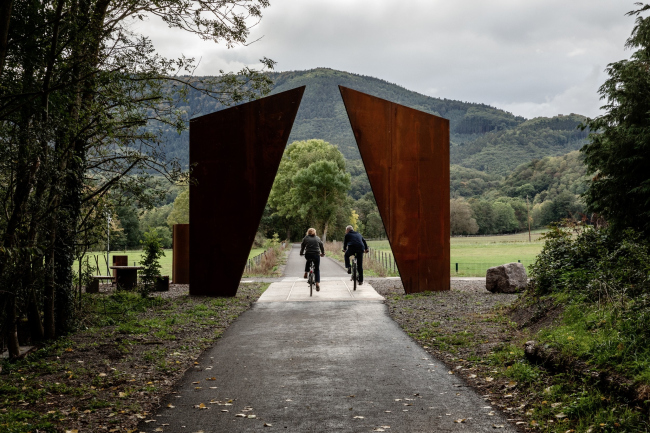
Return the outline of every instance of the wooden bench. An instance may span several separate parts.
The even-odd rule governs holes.
[[[110,280],[112,284],[115,280],[113,276],[103,276],[99,275],[101,276],[92,276],[92,280],[90,284],[86,289],[86,293],[99,293],[99,284],[101,280]]]

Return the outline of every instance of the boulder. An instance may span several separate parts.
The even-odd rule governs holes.
[[[525,267],[520,263],[510,263],[490,268],[487,270],[486,279],[486,289],[493,293],[516,293],[526,288],[528,281]]]

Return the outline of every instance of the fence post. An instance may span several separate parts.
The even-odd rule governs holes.
[[[458,269],[459,267],[458,263],[455,263],[456,273],[458,273]]]

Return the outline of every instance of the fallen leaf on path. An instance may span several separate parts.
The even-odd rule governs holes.
[[[169,408],[175,408],[175,406],[174,406],[170,403],[166,406]]]
[[[256,418],[256,415],[247,415],[247,418],[252,419]]]
[[[197,384],[201,383],[198,381],[194,381],[196,382],[192,382],[192,384]]]
[[[224,410],[221,410],[221,412],[230,412],[226,409],[222,409]]]
[[[353,419],[364,419],[364,416],[354,416]]]
[[[466,421],[466,419],[457,419],[453,422],[458,423],[465,423]]]
[[[241,414],[236,414],[235,417],[240,417],[245,418],[246,416],[246,414],[240,413]]]
[[[216,377],[212,377],[210,378],[206,378],[206,381],[215,381],[216,379]]]
[[[493,424],[493,428],[504,428],[504,425],[500,424]]]
[[[149,420],[145,420],[145,423],[156,422],[156,421],[155,419],[151,419]]]
[[[269,423],[264,423],[263,426],[266,427],[270,427],[273,425]]]
[[[448,371],[448,374],[453,375],[454,374],[453,371]]]
[[[475,378],[478,376],[476,374],[473,374],[469,375],[469,378]]]

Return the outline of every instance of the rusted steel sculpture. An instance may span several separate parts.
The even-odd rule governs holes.
[[[190,123],[190,160],[193,182],[190,186],[190,295],[235,296],[266,203],[304,91],[305,86],[193,119]]]
[[[189,275],[189,255],[190,235],[189,224],[175,224],[173,227],[173,233],[172,237],[173,247],[172,280],[174,284],[190,284]]]
[[[449,121],[444,119],[347,88],[339,86],[346,109],[395,258],[406,293],[449,290],[450,286],[449,157]]]

